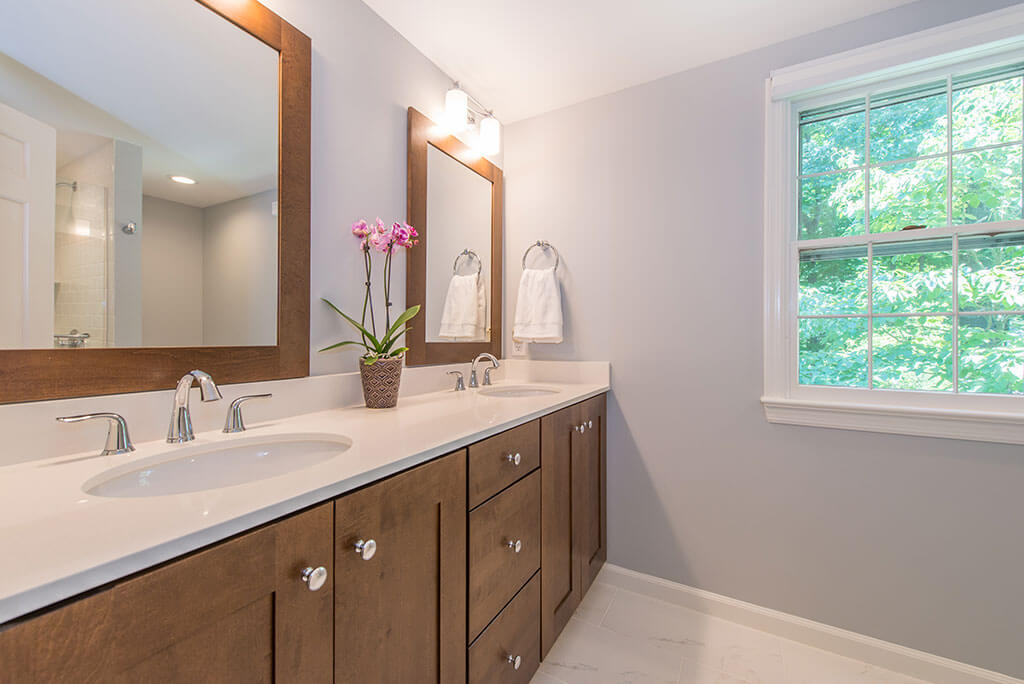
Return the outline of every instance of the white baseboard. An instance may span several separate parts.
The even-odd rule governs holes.
[[[813,621],[606,563],[596,581],[688,608],[851,658],[937,684],[1024,684],[1023,680],[846,630]]]

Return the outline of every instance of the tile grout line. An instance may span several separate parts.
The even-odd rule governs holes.
[[[613,592],[611,599],[608,604],[603,613],[598,625],[599,626],[603,627],[605,620],[610,612],[611,608],[618,596],[620,589],[616,587],[609,585],[605,585],[611,587]]]

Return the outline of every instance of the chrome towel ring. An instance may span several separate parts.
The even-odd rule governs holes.
[[[467,256],[472,259],[475,258],[478,266],[477,275],[479,275],[482,271],[482,261],[475,251],[469,249],[465,249],[457,255],[453,264],[453,274],[457,274],[458,265],[460,260],[463,256]]]
[[[530,245],[524,253],[522,260],[522,265],[525,270],[526,266],[526,259],[532,249],[536,248],[540,248],[544,250],[551,250],[554,254],[556,259],[554,267],[556,271],[560,263],[560,255],[556,248],[547,241],[545,240],[538,240],[538,241]]]

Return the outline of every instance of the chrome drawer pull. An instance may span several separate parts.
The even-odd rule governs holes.
[[[521,454],[517,452],[518,453],[512,454],[507,455],[507,461],[515,467],[521,466],[522,459]]]
[[[507,662],[512,666],[514,670],[519,670],[521,666],[522,662],[521,656],[517,655],[507,655]]]
[[[510,541],[506,544],[508,548],[517,554],[521,552],[523,547],[523,542],[520,540]]]

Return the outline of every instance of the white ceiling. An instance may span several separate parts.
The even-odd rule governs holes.
[[[278,53],[196,2],[100,0],[49,0],[24,2],[0,2],[0,100],[57,128],[63,157],[85,148],[89,134],[124,140],[143,146],[144,193],[202,207],[276,188],[277,142]],[[187,175],[199,183],[188,187],[170,181],[167,175]]]
[[[899,6],[914,0],[586,0],[363,0],[370,7],[489,109],[503,122],[508,123],[734,55]]]

